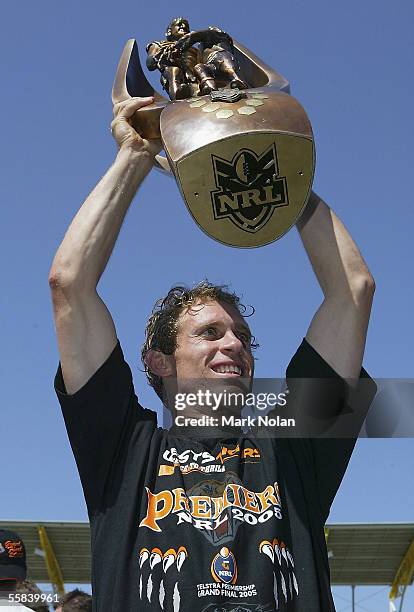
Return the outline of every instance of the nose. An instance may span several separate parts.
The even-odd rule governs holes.
[[[239,352],[243,349],[243,345],[242,341],[238,338],[232,330],[228,330],[222,338],[222,344],[221,349],[234,352]]]

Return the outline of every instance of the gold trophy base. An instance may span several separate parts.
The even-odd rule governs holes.
[[[245,248],[262,246],[280,238],[290,229],[302,212],[309,196],[313,172],[313,143],[311,139],[291,134],[277,134],[269,132],[239,135],[230,137],[193,151],[176,162],[173,169],[188,209],[198,226],[212,238],[226,245]],[[252,185],[247,175],[249,164],[259,170]],[[271,173],[261,171],[266,164],[276,171]],[[222,187],[223,183],[231,184],[231,190]]]

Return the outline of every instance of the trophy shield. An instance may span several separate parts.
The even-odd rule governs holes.
[[[127,42],[120,60],[112,92],[113,104],[135,96],[154,96],[154,103],[134,113],[132,124],[144,138],[161,138],[166,156],[156,155],[155,164],[158,169],[173,174],[189,211],[197,225],[213,239],[230,246],[245,248],[262,246],[280,238],[293,226],[305,208],[311,189],[315,165],[315,150],[311,124],[302,106],[290,93],[289,82],[239,43],[233,40],[234,54],[240,68],[240,74],[247,87],[243,89],[222,87],[205,95],[190,94],[188,98],[171,101],[154,90],[144,74],[140,61],[136,41],[132,39]]]

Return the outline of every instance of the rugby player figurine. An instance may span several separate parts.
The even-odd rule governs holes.
[[[195,95],[206,95],[222,87],[228,86],[233,89],[245,89],[248,85],[239,77],[237,61],[234,55],[233,40],[227,33],[216,27],[210,26],[207,30],[190,31],[189,23],[185,18],[179,17],[172,20],[166,31],[166,40],[150,42],[147,47],[147,68],[152,71],[158,69],[161,73],[161,83],[172,101],[191,97]],[[199,42],[199,48],[194,47]]]

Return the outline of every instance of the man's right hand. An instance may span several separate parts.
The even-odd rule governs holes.
[[[152,157],[159,153],[162,147],[161,140],[149,140],[143,139],[131,125],[131,120],[135,112],[140,109],[153,103],[154,97],[139,98],[141,97],[135,97],[128,100],[115,104],[113,108],[113,112],[114,118],[111,124],[111,132],[120,149],[125,149],[129,148],[137,152],[147,153]]]

